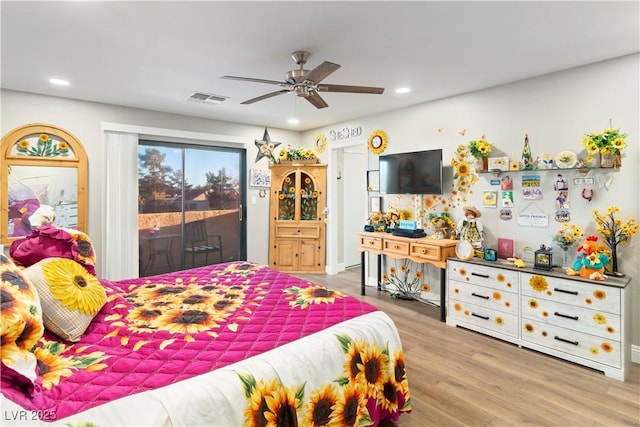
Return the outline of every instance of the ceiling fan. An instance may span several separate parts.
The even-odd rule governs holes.
[[[241,104],[249,104],[283,94],[293,92],[297,95],[304,98],[317,108],[319,109],[328,107],[328,105],[319,94],[319,92],[336,92],[349,93],[382,94],[385,88],[361,86],[328,84],[319,83],[332,73],[339,69],[341,65],[326,61],[310,71],[303,68],[311,53],[304,51],[296,51],[291,54],[293,59],[299,65],[299,69],[291,70],[285,74],[285,81],[281,82],[279,81],[233,76],[223,76],[222,78],[227,79],[263,83],[275,85],[282,87],[283,89],[263,95],[241,102]]]

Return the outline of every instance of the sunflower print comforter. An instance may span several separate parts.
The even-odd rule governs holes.
[[[2,382],[3,425],[88,425],[327,426],[331,425],[350,426],[376,425],[383,419],[397,420],[400,414],[412,410],[400,339],[392,320],[384,313],[360,300],[255,263],[232,262],[157,276],[116,282],[103,281],[108,300],[78,343],[68,343],[46,333],[35,350],[39,368],[35,391],[31,396]]]

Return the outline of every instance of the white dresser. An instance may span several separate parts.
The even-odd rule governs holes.
[[[630,357],[630,317],[629,278],[610,278],[605,281],[595,281],[569,276],[560,271],[546,271],[529,268],[518,269],[509,263],[474,260],[464,261],[449,258],[447,276],[447,325],[460,326],[598,370],[613,378],[624,380],[629,371]]]

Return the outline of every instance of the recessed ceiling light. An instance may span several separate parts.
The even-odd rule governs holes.
[[[62,79],[56,78],[52,78],[48,80],[51,84],[63,86],[69,86],[69,81]]]
[[[288,119],[288,123],[292,125],[296,125],[299,124],[300,121],[299,120],[297,117],[292,117]]]
[[[400,87],[395,90],[395,93],[399,94],[403,94],[408,93],[412,90],[411,89],[407,87]]]

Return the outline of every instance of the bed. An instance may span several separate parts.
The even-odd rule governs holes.
[[[105,303],[76,342],[64,340],[45,329],[36,345],[37,373],[32,382],[16,381],[2,361],[2,425],[149,426],[377,425],[382,419],[398,420],[400,414],[411,412],[411,402],[400,339],[393,321],[384,313],[360,300],[252,262],[230,262],[151,277],[112,282],[100,279],[105,294]],[[20,273],[28,276],[30,267]]]

